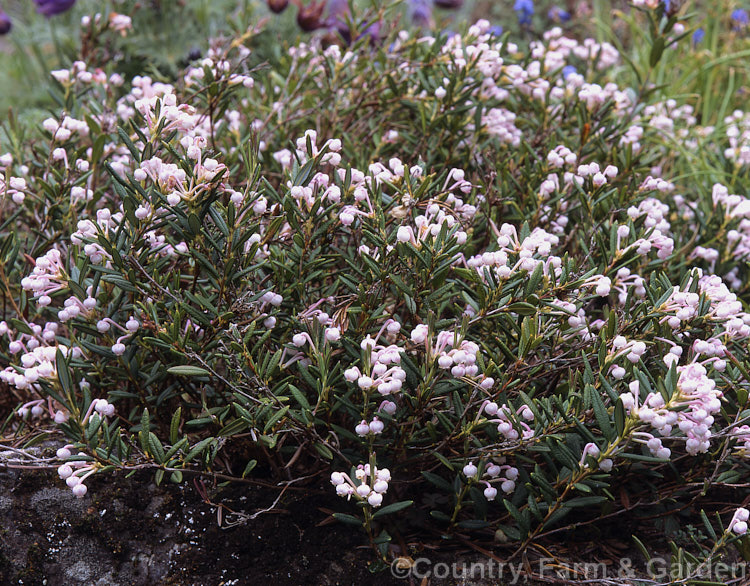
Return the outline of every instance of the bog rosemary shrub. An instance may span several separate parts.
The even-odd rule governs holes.
[[[0,325],[4,390],[17,404],[3,431],[33,438],[53,431],[67,442],[58,452],[60,477],[79,497],[96,488],[95,475],[147,467],[177,483],[193,473],[224,480],[260,478],[326,485],[343,498],[337,518],[364,527],[385,560],[393,512],[408,509],[413,526],[432,525],[444,534],[476,529],[518,549],[552,531],[628,508],[617,488],[628,483],[684,504],[698,498],[712,485],[733,485],[747,475],[750,314],[746,313],[750,200],[739,194],[747,163],[747,115],[737,112],[726,130],[698,126],[689,106],[659,99],[652,86],[620,87],[608,77],[621,55],[609,44],[568,38],[555,28],[527,47],[499,37],[482,21],[455,35],[394,31],[376,43],[365,37],[351,46],[297,43],[271,67],[253,57],[260,29],[214,42],[208,55],[171,80],[139,76],[127,81],[81,62],[53,73],[65,108],[33,131],[8,121],[2,158],[0,267],[4,320]],[[651,61],[657,65],[679,19],[660,6],[640,14],[653,25]],[[698,148],[729,185],[672,176]],[[705,519],[717,547],[746,533],[747,511],[741,507],[717,534]]]

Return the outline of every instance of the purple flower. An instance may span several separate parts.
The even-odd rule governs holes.
[[[513,10],[518,14],[519,25],[530,25],[532,21],[532,16],[534,13],[534,7],[533,0],[516,0]]]
[[[50,17],[67,11],[75,5],[76,0],[34,0],[34,2],[37,6],[37,11],[47,17]]]
[[[578,73],[577,72],[577,70],[575,66],[570,65],[566,65],[562,70],[562,74],[564,79],[566,79],[572,74]]]
[[[489,28],[487,32],[492,35],[496,37],[498,37],[502,36],[503,32],[503,27],[498,25],[494,25]]]
[[[426,0],[410,0],[410,14],[413,24],[419,27],[428,27],[431,25],[432,9],[432,5]]]
[[[348,45],[351,40],[349,26],[346,19],[350,16],[347,2],[343,0],[329,0],[328,5],[328,15],[326,21],[327,26],[332,29],[335,29],[345,40]]]
[[[692,36],[692,42],[694,46],[698,44],[702,41],[705,36],[705,31],[703,28],[699,28],[694,31],[694,32]]]
[[[547,15],[549,19],[555,22],[567,22],[571,19],[571,14],[567,11],[557,6],[552,6],[554,7],[550,8]]]
[[[731,14],[731,20],[733,21],[735,30],[738,30],[747,26],[750,22],[750,16],[747,10],[739,8],[741,9],[735,9]]]
[[[9,16],[0,8],[0,35],[4,35],[10,32],[12,26],[12,22]]]
[[[377,21],[373,23],[368,25],[360,34],[357,38],[357,41],[368,36],[371,42],[375,42],[379,41],[380,37],[381,26],[381,22]]]
[[[338,18],[344,20],[349,13],[348,1],[344,0],[328,0],[328,15],[329,19]]]

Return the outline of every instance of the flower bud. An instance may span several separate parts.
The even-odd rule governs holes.
[[[297,22],[300,28],[306,32],[310,32],[322,27],[323,26],[322,15],[326,5],[326,1],[317,2],[313,0],[310,4],[300,7],[297,17]]]
[[[339,327],[330,327],[325,330],[325,337],[327,341],[332,342],[338,341],[341,337],[341,333]]]
[[[4,35],[9,33],[12,28],[12,22],[9,16],[4,11],[0,10],[0,35]]]
[[[357,494],[362,497],[366,497],[370,494],[371,490],[370,486],[366,484],[360,484],[356,489]]]
[[[464,475],[468,478],[473,478],[477,473],[477,468],[474,464],[470,462],[470,463],[465,466],[464,465],[463,471]]]
[[[592,443],[588,443],[584,448],[584,454],[589,454],[592,458],[596,458],[600,455],[600,450],[596,444]]]
[[[281,13],[288,7],[289,1],[287,0],[267,0],[267,5],[270,11],[277,14]]]
[[[364,437],[370,433],[370,427],[364,419],[355,427],[355,431],[359,436]]]
[[[418,344],[425,342],[428,334],[428,329],[426,325],[420,324],[413,329],[410,335],[411,341]]]
[[[376,417],[375,417],[369,425],[369,431],[374,434],[381,434],[384,428],[384,423]]]
[[[655,456],[660,459],[667,460],[669,459],[671,455],[671,450],[668,448],[664,447],[656,451]]]
[[[382,493],[381,494],[386,492],[388,488],[388,484],[387,482],[382,480],[377,480],[373,486],[373,490],[378,493]]]
[[[75,4],[76,0],[33,0],[37,7],[37,12],[48,18],[55,15],[60,14],[70,9]]]
[[[461,8],[463,4],[463,0],[433,0],[435,6],[445,9],[457,9]]]
[[[371,506],[376,507],[380,506],[382,504],[383,498],[382,494],[376,492],[372,492],[368,497],[368,502]]]
[[[443,355],[438,358],[438,363],[439,367],[443,369],[447,369],[451,367],[453,364],[453,360],[450,356],[446,355]]]

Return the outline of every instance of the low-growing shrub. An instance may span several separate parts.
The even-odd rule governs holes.
[[[353,45],[298,43],[270,67],[253,58],[259,28],[236,38],[215,40],[209,54],[172,81],[139,76],[127,81],[80,62],[54,73],[65,109],[33,133],[9,121],[3,169],[0,281],[3,290],[2,357],[8,365],[0,377],[17,406],[3,431],[36,439],[53,431],[66,437],[58,473],[78,497],[104,472],[152,467],[158,482],[199,474],[221,480],[267,478],[301,484],[324,481],[343,498],[336,518],[363,527],[385,561],[394,525],[435,526],[444,536],[474,529],[518,550],[546,535],[638,508],[619,488],[695,506],[710,487],[738,485],[747,474],[750,315],[745,311],[750,202],[732,192],[746,175],[739,135],[697,126],[689,105],[658,101],[653,86],[621,87],[607,77],[621,55],[609,44],[568,38],[557,28],[523,48],[480,21],[459,35],[394,32],[377,42],[363,37]],[[666,178],[665,170],[685,168],[690,156],[669,146],[677,141],[701,151],[719,177],[731,171],[729,188],[697,176]],[[679,17],[660,6],[640,14],[653,24],[651,66],[657,65]],[[746,532],[747,511],[741,507],[731,520],[705,521],[715,551]]]

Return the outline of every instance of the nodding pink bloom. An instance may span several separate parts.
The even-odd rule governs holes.
[[[584,467],[588,467],[588,464],[585,463],[587,455],[595,459],[600,455],[600,450],[595,443],[588,443],[584,447],[580,462],[580,465]]]
[[[733,532],[738,535],[744,535],[747,531],[747,523],[750,516],[750,512],[745,508],[738,508],[735,513],[729,525],[728,530]]]
[[[333,472],[331,475],[331,483],[336,489],[338,495],[344,497],[348,500],[353,496],[360,501],[366,500],[369,505],[373,507],[377,507],[381,505],[383,500],[383,496],[386,492],[391,478],[390,471],[384,468],[382,469],[374,468],[374,475],[371,470],[369,464],[359,465],[354,476],[359,483],[357,485],[348,474],[340,472]]]
[[[470,462],[470,463],[464,466],[463,471],[464,475],[468,478],[471,478],[477,475],[477,467],[472,463],[474,462]]]
[[[33,0],[37,7],[37,11],[48,18],[52,16],[60,14],[67,11],[73,7],[76,1],[77,0]]]

